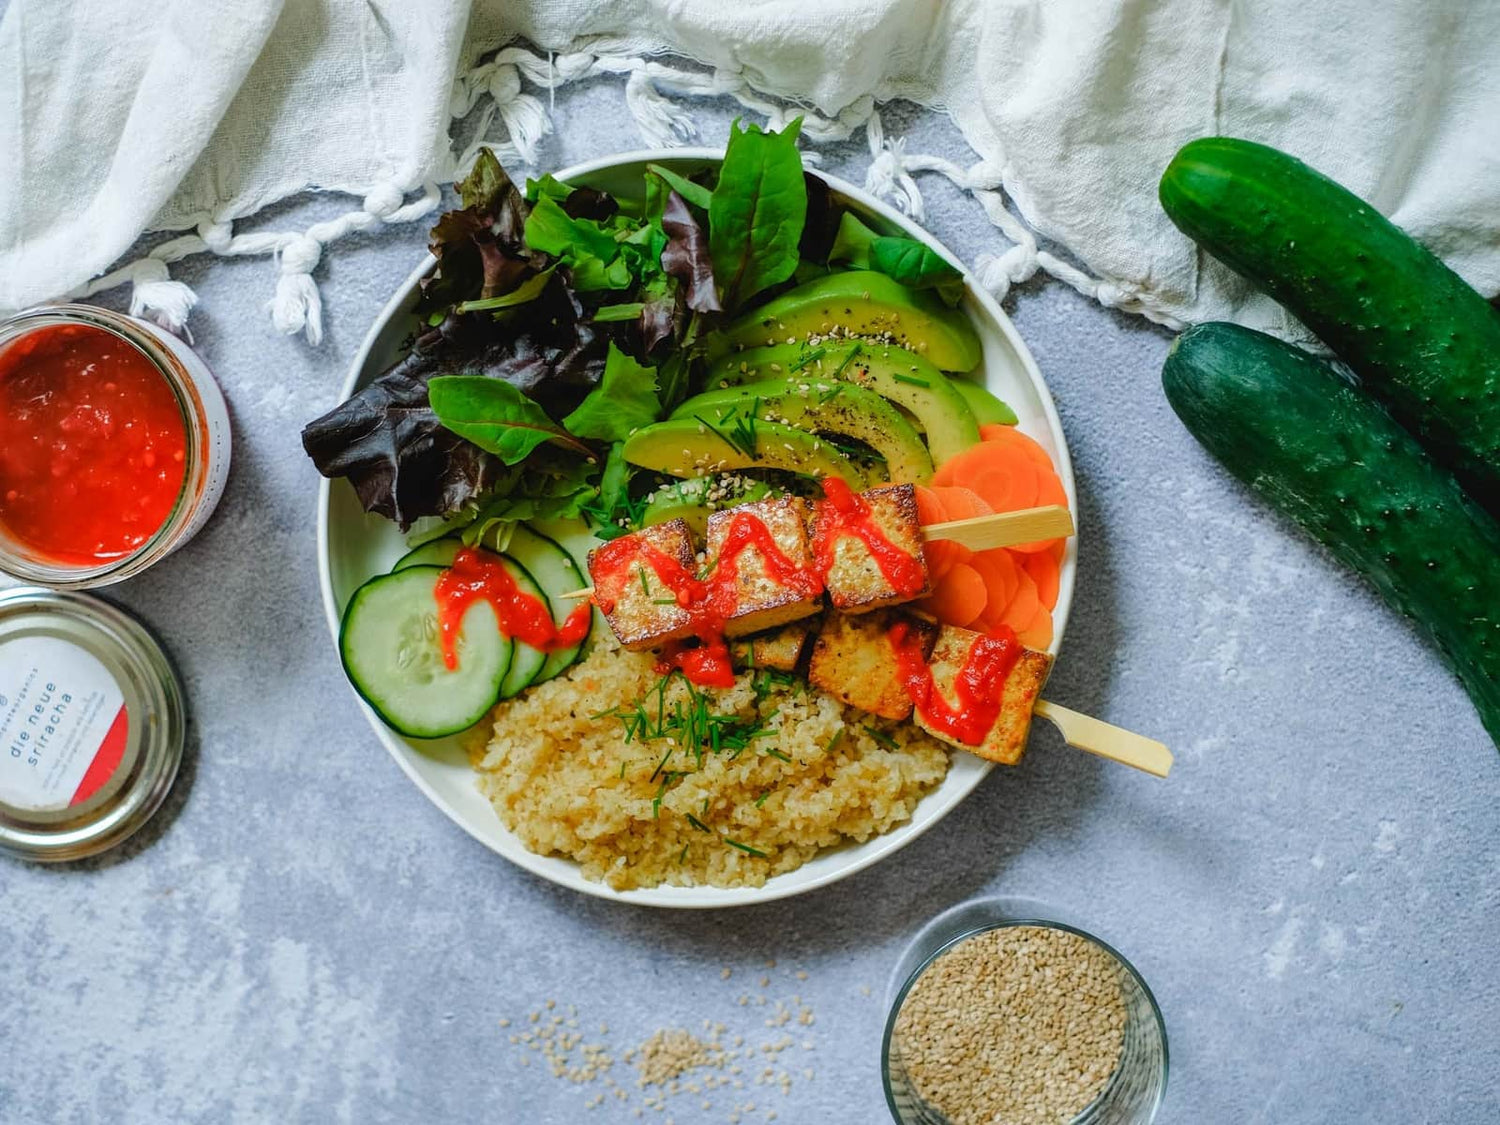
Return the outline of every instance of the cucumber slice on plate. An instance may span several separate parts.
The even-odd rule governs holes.
[[[462,540],[455,536],[449,536],[424,543],[413,549],[399,559],[391,568],[391,574],[410,567],[426,565],[445,567],[451,566],[456,555],[463,545]]]
[[[534,531],[524,524],[518,524],[513,528],[505,553],[516,560],[534,579],[546,596],[556,625],[560,628],[578,603],[561,596],[587,585],[572,557],[553,540]],[[549,653],[539,675],[534,682],[540,683],[561,673],[576,661],[584,645],[582,641],[577,646]]]
[[[548,658],[547,654],[521,641],[513,641],[515,651],[500,692],[500,699],[510,699],[535,682],[540,682]],[[502,554],[500,559],[521,592],[541,600],[546,600],[546,595],[525,567],[508,554]]]
[[[495,612],[487,602],[477,600],[465,614],[457,642],[458,667],[451,671],[444,665],[440,648],[434,587],[443,570],[437,566],[412,566],[393,574],[376,577],[359,588],[350,600],[342,621],[339,644],[345,671],[356,690],[392,729],[414,738],[435,738],[460,732],[479,722],[498,699],[512,659],[514,644],[501,634]]]

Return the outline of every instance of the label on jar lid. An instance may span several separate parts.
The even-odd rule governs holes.
[[[128,740],[129,714],[119,683],[99,659],[79,646],[63,638],[36,635],[15,638],[0,647],[0,802],[28,812],[53,812],[84,803],[97,793],[118,770]]]

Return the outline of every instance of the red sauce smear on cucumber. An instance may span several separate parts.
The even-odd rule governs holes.
[[[58,325],[26,333],[0,352],[0,523],[15,541],[58,563],[91,566],[132,554],[164,525],[182,493],[186,469],[187,428],[179,402],[163,374],[133,345],[103,329],[85,325]]]
[[[1006,681],[1024,651],[1013,629],[1003,623],[990,635],[978,637],[973,643],[953,684],[958,706],[951,706],[936,687],[931,670],[923,654],[921,641],[907,622],[897,621],[886,633],[895,653],[901,680],[919,715],[931,727],[969,746],[981,745],[1001,713]]]
[[[555,623],[548,603],[521,589],[498,556],[466,546],[456,554],[453,564],[439,576],[434,591],[437,602],[441,649],[445,665],[451,671],[458,667],[457,640],[466,612],[477,601],[487,601],[494,609],[502,635],[547,654],[579,645],[588,632],[592,607],[586,600],[574,608],[560,627]]]

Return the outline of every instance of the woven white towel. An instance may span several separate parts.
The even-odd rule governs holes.
[[[971,264],[998,293],[1043,267],[1105,303],[1171,323],[1226,317],[1286,331],[1283,314],[1196,253],[1159,211],[1154,185],[1173,151],[1189,138],[1214,132],[1251,137],[1291,151],[1345,182],[1430,245],[1487,295],[1500,289],[1500,4],[1479,0],[737,0],[480,0],[217,0],[115,0],[81,9],[49,0],[11,0],[0,25],[0,145],[9,169],[0,180],[0,309],[132,281],[136,310],[181,327],[194,295],[169,277],[168,264],[190,253],[277,254],[280,275],[268,305],[279,329],[320,336],[319,296],[312,274],[327,245],[351,230],[424,216],[464,157],[449,150],[450,121],[477,108],[512,160],[528,161],[549,125],[546,88],[591,75],[617,74],[645,140],[666,146],[693,138],[692,96],[729,95],[777,124],[806,109],[811,145],[865,129],[872,147],[869,185],[920,216],[920,175],[943,174],[973,193],[1000,230]],[[969,168],[912,153],[882,133],[876,103],[900,96],[948,110],[977,155]],[[347,215],[305,231],[235,233],[235,221],[309,187],[357,196]],[[100,278],[146,229],[188,232]],[[522,36],[541,49],[492,52]],[[1050,254],[1038,233],[1073,256]]]

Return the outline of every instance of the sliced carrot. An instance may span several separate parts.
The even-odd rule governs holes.
[[[935,486],[929,490],[940,503],[945,514],[943,519],[948,521],[972,518],[992,514],[994,510],[971,489],[966,487],[944,486]]]
[[[984,580],[988,592],[987,613],[989,607],[994,607],[997,613],[1002,611],[1015,596],[1019,581],[1019,569],[1014,557],[1004,547],[974,553],[968,563]]]
[[[1049,611],[1055,608],[1059,596],[1060,576],[1060,559],[1049,549],[1021,554],[1018,560],[1025,571],[1032,579],[1037,588],[1039,598],[1043,607]]]
[[[1053,637],[1053,627],[1052,614],[1045,608],[1040,608],[1028,627],[1017,631],[1018,639],[1029,648],[1037,650],[1046,650],[1051,644]]]
[[[917,484],[914,489],[918,512],[919,523],[923,525],[934,523],[944,522],[948,519],[941,499],[932,489]]]
[[[1016,594],[1002,612],[1002,620],[1018,632],[1028,627],[1042,605],[1036,585],[1025,571],[1018,568],[1019,585]]]
[[[1039,443],[1015,427],[991,424],[980,428],[983,441],[1010,445],[1026,453],[1037,467],[1055,472],[1055,466],[1049,454]]]
[[[923,602],[927,609],[942,622],[959,626],[968,626],[985,610],[988,598],[988,590],[983,577],[971,567],[960,563],[953,566],[935,585],[932,594]]]
[[[930,578],[935,583],[945,575],[954,564],[967,561],[972,553],[968,548],[950,541],[926,541],[923,551]],[[915,490],[919,523],[924,526],[947,521],[948,517],[940,497],[929,488],[916,485]]]
[[[1033,506],[1038,493],[1040,470],[1022,446],[999,441],[979,443],[945,461],[933,475],[933,485],[937,487],[959,487],[971,489],[995,512],[1010,511]]]

